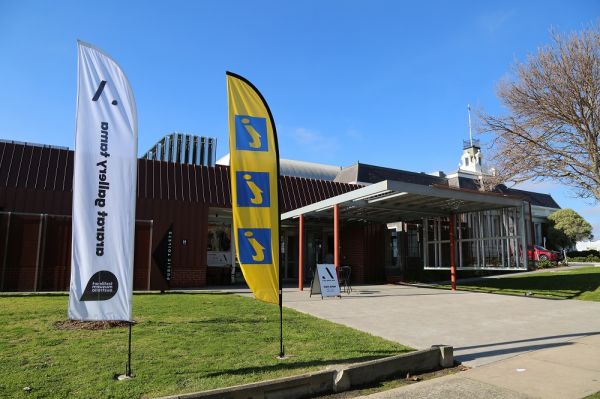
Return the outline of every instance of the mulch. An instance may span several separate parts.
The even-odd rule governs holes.
[[[116,328],[125,328],[129,326],[129,322],[125,321],[87,321],[67,320],[62,321],[54,322],[54,327],[58,329],[86,330],[102,330]]]

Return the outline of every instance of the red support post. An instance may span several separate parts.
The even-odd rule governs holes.
[[[455,248],[456,244],[455,235],[455,224],[456,226],[455,219],[456,219],[455,214],[451,214],[449,220],[449,227],[450,249],[450,259],[451,281],[451,285],[452,291],[456,291],[456,263]]]
[[[299,234],[298,257],[298,287],[300,291],[303,291],[303,283],[304,275],[303,277],[304,263],[304,216],[300,214],[299,219]]]
[[[337,272],[340,266],[339,249],[340,245],[339,240],[339,204],[335,204],[334,207],[334,263]]]

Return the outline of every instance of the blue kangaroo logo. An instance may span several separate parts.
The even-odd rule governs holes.
[[[259,205],[263,203],[263,199],[262,194],[263,192],[258,185],[251,180],[252,176],[249,174],[245,174],[243,177],[247,184],[253,195],[254,196],[250,200],[252,204]]]
[[[248,134],[249,134],[252,140],[249,144],[249,146],[256,149],[261,148],[261,136],[259,132],[250,124],[250,119],[248,118],[242,118],[241,121]]]
[[[243,234],[247,237],[247,238],[254,251],[254,255],[252,255],[252,259],[257,262],[261,262],[265,259],[265,255],[264,253],[265,247],[264,247],[258,242],[254,236],[253,232],[249,231],[248,231]]]

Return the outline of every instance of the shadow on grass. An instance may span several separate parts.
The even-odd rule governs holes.
[[[156,296],[179,295],[197,295],[220,296],[229,296],[235,294],[231,292],[200,291],[167,291],[163,292],[157,291],[136,291],[132,294],[135,296]],[[68,297],[70,293],[61,291],[59,292],[7,292],[0,292],[0,298],[29,297]]]
[[[232,375],[236,375],[259,374],[282,370],[292,370],[296,369],[331,365],[336,364],[343,364],[363,362],[401,354],[411,352],[411,350],[401,351],[382,350],[382,351],[371,352],[374,354],[372,355],[358,356],[339,359],[328,359],[299,362],[293,362],[293,358],[286,360],[281,360],[281,363],[274,365],[269,365],[257,367],[247,367],[208,373],[204,375],[207,377],[216,377]]]
[[[139,291],[134,292],[134,296],[146,296],[151,295],[157,296],[180,295],[200,295],[219,296],[223,296],[232,295],[235,293],[229,292],[217,292],[213,291],[193,290],[191,291],[166,291],[162,292],[158,291]]]
[[[515,277],[495,279],[487,279],[480,281],[471,282],[459,284],[459,289],[472,290],[480,290],[491,293],[509,293],[514,290],[516,295],[521,291],[530,292],[552,298],[559,299],[570,299],[578,297],[585,292],[594,291],[600,287],[600,273],[582,273],[580,274],[565,274],[543,275],[539,276],[531,275],[520,277]]]
[[[0,292],[0,298],[9,298],[20,297],[24,298],[31,297],[68,297],[68,292]]]
[[[246,324],[252,325],[267,324],[275,324],[279,325],[279,320],[253,318],[249,317],[245,319],[240,317],[217,317],[213,318],[190,320],[176,320],[171,322],[158,320],[145,320],[139,325],[155,326],[182,325],[187,324],[208,324],[225,325],[233,323],[237,325]]]

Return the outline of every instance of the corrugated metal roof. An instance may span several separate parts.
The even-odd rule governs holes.
[[[0,186],[43,190],[64,191],[72,191],[73,160],[73,152],[67,149],[26,144],[22,143],[0,142]]]
[[[138,198],[171,201],[199,202],[214,207],[231,208],[229,167],[220,165],[214,167],[172,163],[145,159],[138,160],[137,193]],[[74,152],[66,149],[44,147],[18,143],[0,142],[0,188],[7,187],[31,190],[46,190],[64,192],[72,192],[73,166]],[[360,186],[329,181],[287,176],[282,176],[280,180],[281,208],[283,212],[307,205],[360,188]]]
[[[286,159],[280,159],[280,172],[281,176],[289,176],[320,180],[328,180],[333,181],[336,177],[342,168],[338,166],[318,163],[302,161]],[[216,161],[217,165],[229,165],[229,154],[227,154]]]
[[[494,193],[454,189],[441,185],[433,185],[429,186],[391,180],[387,180],[362,187],[360,189],[308,205],[282,214],[282,220],[292,219],[301,215],[317,218],[331,218],[333,214],[333,206],[340,205],[340,218],[350,220],[364,220],[384,223],[415,220],[424,217],[446,217],[452,214],[520,206],[524,203],[520,198]]]
[[[493,189],[492,192],[510,195],[519,197],[533,205],[541,206],[551,208],[560,209],[560,207],[552,197],[551,195],[547,194],[509,188],[502,184],[500,184]],[[451,187],[470,190],[480,190],[480,185],[478,181],[471,178],[460,176],[453,176],[447,180]]]
[[[551,195],[547,194],[539,193],[528,191],[509,188],[503,186],[494,191],[496,191],[514,196],[518,196],[529,202],[533,205],[541,206],[550,208],[561,209],[560,205],[553,199]]]
[[[387,180],[391,180],[424,185],[448,185],[447,179],[443,177],[433,176],[425,173],[421,173],[372,165],[361,163],[357,163],[353,165],[342,169],[334,181],[349,183],[363,183],[372,184]]]

